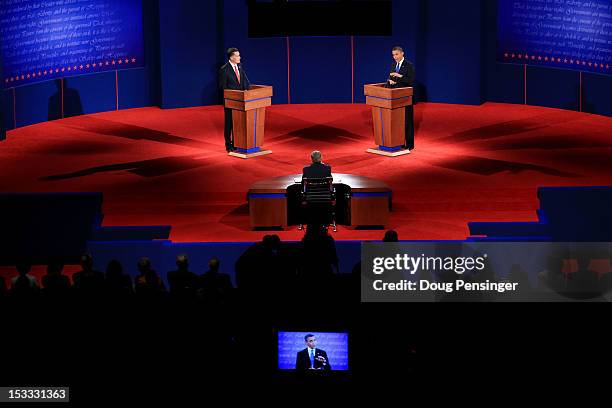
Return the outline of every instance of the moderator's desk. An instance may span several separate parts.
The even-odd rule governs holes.
[[[383,182],[365,177],[346,174],[333,174],[336,191],[336,218],[337,224],[355,227],[384,227],[388,221],[388,216],[391,206],[391,189]],[[301,174],[296,174],[258,181],[252,185],[247,194],[251,228],[281,228],[299,224],[298,212],[300,204]]]

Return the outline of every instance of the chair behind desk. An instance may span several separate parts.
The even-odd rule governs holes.
[[[385,183],[362,176],[345,174],[334,174],[332,185],[329,185],[331,179],[327,180],[325,193],[335,192],[335,198],[332,202],[333,220],[327,217],[326,221],[355,228],[382,228],[387,224],[391,201],[391,189]],[[303,216],[306,211],[307,204],[304,199],[302,178],[302,174],[277,177],[258,181],[252,185],[247,194],[251,228],[272,228],[277,229],[307,223]]]
[[[324,178],[303,178],[301,194],[302,202],[302,211],[300,224],[310,224],[333,225],[334,231],[336,231],[335,211],[336,201],[336,191],[334,186],[332,177],[326,177]]]

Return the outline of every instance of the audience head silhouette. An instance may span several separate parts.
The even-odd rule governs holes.
[[[266,250],[271,251],[277,251],[280,247],[281,241],[279,236],[275,234],[271,235],[265,235],[262,241],[263,246]]]
[[[177,256],[176,260],[176,264],[179,270],[184,271],[188,269],[189,263],[188,257],[186,254],[182,254]]]
[[[47,266],[47,275],[54,276],[61,275],[64,267],[63,263],[59,262],[50,262]]]
[[[398,237],[398,233],[394,230],[387,230],[383,238],[383,242],[397,242],[399,241]]]
[[[13,278],[12,283],[12,290],[15,295],[22,295],[26,296],[33,295],[37,291],[38,287],[35,278],[30,275],[29,273],[31,269],[31,264],[27,263],[21,263],[16,266],[19,276]]]
[[[140,273],[145,274],[151,271],[151,262],[149,258],[145,257],[141,257],[137,263],[137,267]]]
[[[219,271],[220,263],[219,259],[215,257],[215,258],[210,259],[208,264],[210,273],[211,272],[215,272],[215,273]]]
[[[106,278],[109,279],[120,279],[123,275],[123,268],[120,262],[116,260],[112,260],[108,263],[106,271]]]
[[[93,258],[91,254],[85,254],[81,256],[80,260],[80,264],[82,268],[84,271],[88,271],[92,269],[93,267]]]
[[[29,273],[31,269],[31,265],[28,263],[21,263],[17,265],[16,266],[17,271],[20,276],[25,276]]]

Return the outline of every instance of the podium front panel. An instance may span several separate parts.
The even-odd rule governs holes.
[[[260,108],[247,111],[233,110],[232,115],[234,138],[234,145],[242,152],[253,152],[263,145],[265,132],[265,108]]]
[[[404,145],[405,141],[405,108],[401,108],[392,110],[376,107],[372,107],[373,122],[375,143],[378,146],[393,148]]]

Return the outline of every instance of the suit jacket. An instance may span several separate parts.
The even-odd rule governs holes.
[[[414,82],[415,76],[414,67],[412,63],[405,59],[400,69],[399,74],[404,76],[401,78],[393,77],[389,76],[389,79],[398,83],[395,85],[391,85],[387,83],[387,88],[393,88],[412,87]],[[397,63],[393,62],[389,72],[392,73],[396,71]]]
[[[229,61],[221,67],[219,71],[219,77],[218,81],[220,90],[230,89],[235,90],[248,90],[250,85],[248,78],[242,66],[242,64],[238,64],[238,70],[240,74],[240,82],[238,82],[238,79]]]
[[[198,278],[196,274],[190,271],[177,270],[168,272],[167,277],[171,292],[179,293],[186,291],[193,291],[197,288]]]
[[[228,274],[209,271],[198,277],[198,287],[206,291],[212,291],[229,292],[233,287],[230,276]]]
[[[329,360],[325,351],[316,347],[315,353],[314,369],[330,370],[332,369]],[[296,370],[301,371],[310,369],[311,365],[309,354],[309,349],[307,348],[297,353],[296,362]],[[316,359],[317,356],[321,356],[325,358],[327,364],[323,365],[324,364]]]
[[[303,167],[303,178],[320,178],[331,177],[332,173],[331,170],[331,166],[327,165],[323,163],[314,163],[309,166]]]

